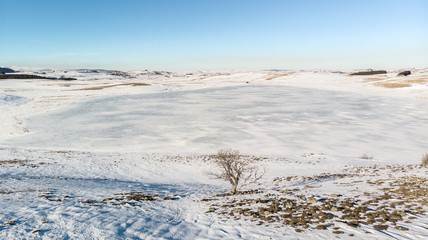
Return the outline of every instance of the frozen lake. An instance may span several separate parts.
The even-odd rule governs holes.
[[[93,99],[82,102],[77,102],[62,108],[26,119],[25,123],[30,133],[24,136],[0,140],[0,144],[15,147],[31,147],[49,149],[65,149],[89,151],[132,151],[174,153],[212,153],[221,148],[228,147],[238,149],[245,153],[271,154],[324,153],[358,157],[365,154],[384,160],[392,159],[404,162],[419,162],[421,155],[428,150],[428,110],[427,101],[401,98],[372,97],[351,93],[292,87],[260,87],[242,86],[167,93],[116,96]]]

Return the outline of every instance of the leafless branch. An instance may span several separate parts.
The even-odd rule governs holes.
[[[213,172],[209,173],[216,178],[221,179],[227,181],[232,185],[231,194],[237,194],[240,189],[245,186],[255,183],[261,179],[265,173],[265,168],[261,171],[258,166],[255,162],[255,160],[248,156],[239,155],[239,151],[230,149],[220,149],[216,155],[213,155],[214,163],[219,167],[219,172]]]

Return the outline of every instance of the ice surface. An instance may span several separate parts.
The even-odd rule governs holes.
[[[414,99],[399,99],[373,96],[369,97],[353,93],[294,87],[260,87],[241,86],[178,92],[105,97],[74,103],[61,109],[29,118],[25,121],[30,134],[21,137],[6,139],[1,145],[50,149],[64,149],[100,151],[129,151],[183,153],[210,153],[224,147],[236,148],[249,153],[274,154],[284,154],[300,152],[319,152],[352,156],[369,155],[379,159],[407,161],[411,159],[418,159],[426,149],[426,140],[428,136],[428,109],[425,101]]]

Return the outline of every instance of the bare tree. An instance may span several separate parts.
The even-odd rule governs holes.
[[[231,194],[237,194],[240,189],[244,186],[254,183],[258,181],[262,178],[266,171],[260,169],[259,165],[257,165],[255,159],[247,156],[240,155],[239,151],[230,149],[220,149],[217,154],[213,156],[214,162],[218,166],[220,171],[217,173],[212,171],[210,174],[219,179],[227,181],[232,185]]]

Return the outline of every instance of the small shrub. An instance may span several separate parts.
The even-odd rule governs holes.
[[[217,154],[213,156],[214,162],[219,168],[219,172],[213,172],[209,173],[216,178],[221,179],[227,181],[231,184],[231,194],[235,195],[244,186],[254,183],[258,181],[262,178],[266,171],[265,170],[261,171],[259,166],[257,164],[255,159],[248,156],[239,155],[239,151],[230,149],[220,149]]]
[[[428,167],[428,153],[427,153],[423,155],[422,158],[421,166],[424,167]]]
[[[373,159],[373,157],[371,156],[366,155],[368,154],[362,154],[364,155],[360,156],[360,159],[366,159],[364,160]]]

